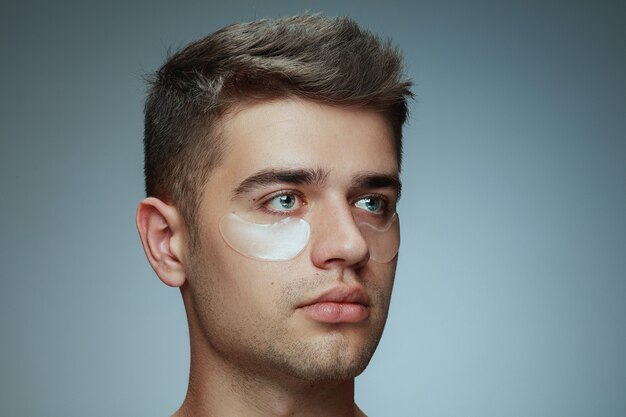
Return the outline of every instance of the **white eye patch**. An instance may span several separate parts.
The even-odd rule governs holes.
[[[308,222],[303,219],[295,217],[289,217],[273,223],[256,223],[243,219],[234,213],[229,213],[220,219],[219,230],[225,242],[233,249],[244,256],[255,259],[267,261],[284,261],[292,259],[299,255],[305,248],[310,240],[311,228]],[[398,252],[400,243],[399,222],[397,214],[394,214],[384,226],[378,226],[363,222],[358,223],[358,227],[367,244],[370,255],[370,259],[378,263],[387,263],[394,259]]]
[[[219,224],[220,231],[226,243],[234,250],[245,256],[262,260],[273,261],[282,261],[292,259],[302,252],[310,239],[310,226],[304,219],[289,217],[274,223],[266,224],[259,224],[247,221],[233,213],[223,216]]]

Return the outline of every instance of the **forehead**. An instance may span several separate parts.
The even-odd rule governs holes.
[[[320,169],[329,174],[329,179],[339,179],[343,176],[349,177],[360,171],[367,171],[394,174],[398,172],[396,150],[391,127],[382,115],[372,110],[341,107],[316,103],[299,99],[282,99],[244,105],[236,108],[222,119],[221,138],[225,146],[224,158],[218,170],[229,179],[240,180],[255,172],[270,168],[282,168],[287,169],[310,168]]]

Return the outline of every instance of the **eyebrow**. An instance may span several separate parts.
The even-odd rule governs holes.
[[[304,184],[309,185],[321,186],[325,184],[329,173],[319,168],[314,169],[267,169],[259,171],[243,180],[232,192],[232,199],[235,199],[249,192],[261,187],[280,183],[302,185]],[[353,193],[363,190],[381,188],[391,188],[396,192],[398,200],[400,198],[402,186],[398,175],[392,174],[383,174],[376,172],[366,172],[356,175],[351,182],[350,191]]]
[[[398,201],[401,195],[402,185],[398,175],[392,174],[383,174],[375,172],[367,172],[365,173],[359,174],[353,178],[351,189],[352,191],[356,191],[365,189],[388,188],[392,189],[396,192]]]
[[[304,184],[321,186],[325,183],[328,173],[319,168],[315,169],[270,169],[262,170],[248,177],[239,184],[234,190],[232,194],[232,200],[257,188],[278,183],[295,184],[300,185]]]

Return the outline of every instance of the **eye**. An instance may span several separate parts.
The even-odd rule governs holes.
[[[363,198],[362,198],[355,203],[356,207],[367,211],[371,213],[377,214],[381,214],[384,212],[385,204],[384,200],[380,197],[374,196],[368,196]]]
[[[302,205],[302,202],[300,197],[294,193],[285,192],[270,198],[265,204],[268,210],[272,212],[277,212],[281,213],[294,211]]]

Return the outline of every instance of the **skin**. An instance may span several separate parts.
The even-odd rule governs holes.
[[[368,247],[354,220],[355,213],[362,215],[364,197],[374,194],[387,201],[388,209],[394,211],[398,190],[391,186],[355,186],[355,178],[365,173],[391,177],[398,176],[397,158],[390,127],[383,117],[371,110],[339,108],[291,98],[243,105],[222,119],[221,134],[228,146],[224,159],[211,175],[202,192],[197,229],[199,245],[191,249],[187,229],[177,208],[152,197],[141,201],[137,211],[137,226],[149,261],[163,282],[181,289],[189,323],[191,343],[191,362],[188,394],[175,416],[364,416],[354,402],[354,377],[365,369],[379,341],[387,315],[397,260],[382,264],[370,260]],[[217,226],[221,217],[232,211],[254,217],[278,220],[287,215],[305,216],[311,225],[311,237],[305,251],[289,261],[267,262],[246,257],[227,246]],[[331,289],[356,287],[364,290],[368,297],[367,319],[354,323],[320,323],[298,307]],[[323,180],[299,184],[281,182],[252,186],[234,197],[234,191],[249,177],[267,169],[312,170],[322,173]],[[284,208],[276,196],[281,191],[291,196],[293,207]]]

